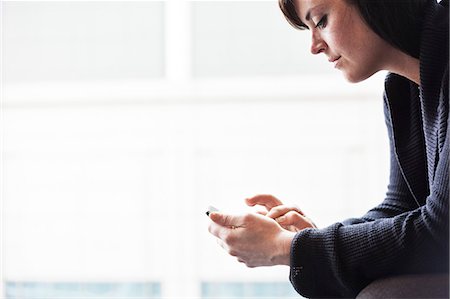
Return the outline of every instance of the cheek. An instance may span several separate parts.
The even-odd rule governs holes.
[[[326,38],[326,41],[332,52],[336,54],[342,55],[348,52],[351,47],[349,47],[349,43],[351,42],[351,35],[348,34],[340,30],[333,28],[331,28],[324,34],[324,38]]]
[[[358,60],[358,56],[361,56],[361,52],[364,52],[364,46],[366,35],[361,31],[364,31],[364,26],[353,17],[351,15],[343,13],[348,18],[341,17],[333,23],[336,24],[329,28],[329,33],[330,43],[332,43],[335,49],[331,48],[338,54],[344,56],[348,59],[353,60]]]

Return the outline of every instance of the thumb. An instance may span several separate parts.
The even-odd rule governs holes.
[[[223,226],[238,226],[237,216],[235,216],[227,214],[220,212],[214,212],[210,213],[210,219],[217,224]]]

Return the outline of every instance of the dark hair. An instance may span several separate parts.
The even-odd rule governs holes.
[[[434,0],[345,0],[351,5],[355,6],[366,23],[376,34],[393,46],[413,57],[419,58],[422,18],[425,6],[428,1],[436,1]],[[288,22],[295,28],[303,30],[308,28],[300,19],[297,15],[294,0],[279,0],[279,5]]]

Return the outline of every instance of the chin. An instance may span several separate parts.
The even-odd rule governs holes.
[[[350,83],[358,83],[363,81],[366,79],[359,79],[358,77],[358,79],[346,77],[346,80]]]
[[[358,83],[363,81],[371,77],[371,76],[376,73],[374,72],[362,74],[358,74],[356,73],[343,71],[343,74],[346,80],[351,83]]]

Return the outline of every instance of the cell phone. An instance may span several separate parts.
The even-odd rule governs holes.
[[[216,207],[212,206],[208,206],[206,213],[206,214],[209,218],[210,213],[213,212],[219,211]]]

